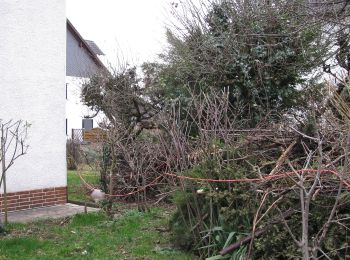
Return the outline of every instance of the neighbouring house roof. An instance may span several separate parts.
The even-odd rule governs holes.
[[[94,41],[89,40],[85,40],[85,41],[90,47],[96,55],[104,55],[104,54],[99,47],[98,47]]]
[[[97,45],[93,41],[89,41],[85,40],[77,30],[67,18],[67,39],[66,62],[66,76],[83,77],[89,77],[97,73],[101,70],[106,70],[106,68],[97,55],[103,55],[103,53]]]

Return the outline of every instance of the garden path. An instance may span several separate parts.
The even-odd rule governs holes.
[[[84,206],[68,203],[63,205],[58,205],[46,207],[36,208],[10,212],[8,214],[8,218],[9,222],[16,223],[25,223],[45,219],[55,219],[67,217],[72,216],[79,213],[85,213]],[[87,212],[95,212],[100,210],[96,208],[87,207]],[[1,219],[3,220],[3,214],[0,214]]]

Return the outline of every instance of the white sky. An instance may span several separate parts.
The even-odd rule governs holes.
[[[161,53],[162,49],[166,47],[165,31],[165,27],[169,17],[170,4],[171,0],[66,0],[66,11],[67,17],[84,38],[95,41],[96,43],[106,55],[106,57],[111,64],[115,66],[118,62],[118,57],[124,62],[132,64],[139,64],[145,61],[151,61],[157,58],[157,54]]]

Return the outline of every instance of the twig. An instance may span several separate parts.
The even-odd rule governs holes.
[[[283,163],[287,158],[288,155],[297,142],[295,141],[293,141],[281,155],[278,159],[276,163],[276,165],[273,170],[269,173],[269,175],[273,175]]]

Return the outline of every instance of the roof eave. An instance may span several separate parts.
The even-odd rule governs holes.
[[[67,29],[71,31],[74,37],[75,37],[83,44],[84,48],[88,51],[91,56],[91,57],[97,66],[104,70],[108,70],[107,69],[100,59],[98,57],[80,34],[77,30],[72,24],[67,17]]]

